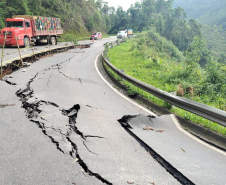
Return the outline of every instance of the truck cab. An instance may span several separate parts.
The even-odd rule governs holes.
[[[47,40],[49,44],[54,45],[58,44],[57,43],[57,36],[63,34],[63,29],[62,31],[60,20],[59,18],[45,17],[41,16],[19,15],[13,15],[12,18],[7,18],[6,21],[6,27],[0,31],[0,45],[4,45],[4,38],[5,40],[5,46],[18,46],[16,45],[27,47],[30,45],[31,41],[35,43],[36,42],[42,40]],[[6,35],[6,40],[5,38]]]
[[[28,46],[30,45],[31,39],[33,35],[33,31],[32,27],[34,26],[34,23],[30,20],[22,18],[17,18],[11,19],[13,18],[7,18],[6,21],[6,26],[5,28],[1,30],[0,39],[0,45],[3,45],[5,36],[6,33],[6,37],[5,44],[7,46],[17,46],[17,41],[18,43],[18,45],[27,47]]]

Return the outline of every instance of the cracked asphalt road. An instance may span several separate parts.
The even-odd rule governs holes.
[[[69,52],[54,55],[51,57],[43,59],[31,65],[26,72],[17,71],[10,75],[5,77],[9,82],[0,81],[1,87],[1,91],[0,104],[15,104],[15,106],[9,106],[1,108],[0,127],[1,132],[0,139],[1,152],[0,157],[0,184],[70,184],[74,183],[79,184],[127,184],[127,181],[132,180],[138,184],[146,184],[154,181],[160,184],[181,184],[174,178],[163,168],[134,140],[124,130],[116,120],[125,114],[132,113],[137,114],[144,111],[123,99],[106,86],[95,70],[94,65],[95,58],[103,49],[103,44],[107,41],[103,39],[103,41],[98,41],[88,49],[76,49]],[[119,101],[125,105],[120,107]]]
[[[56,54],[51,57],[42,59],[31,65],[26,72],[19,70],[10,75],[5,77],[5,81],[0,81],[0,104],[9,106],[0,107],[0,152],[0,184],[60,184],[72,184],[83,185],[90,184],[94,185],[99,184],[114,184],[116,185],[127,184],[127,181],[134,181],[134,184],[141,185],[149,184],[153,182],[157,185],[182,184],[175,178],[152,157],[143,147],[143,146],[127,133],[117,120],[121,118],[125,115],[136,115],[140,114],[149,115],[145,111],[124,99],[105,84],[96,72],[94,64],[95,58],[103,49],[103,44],[107,41],[115,40],[115,38],[110,38],[97,41],[89,48],[85,49],[75,49],[64,53]]]

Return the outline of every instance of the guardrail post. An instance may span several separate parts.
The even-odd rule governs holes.
[[[109,49],[109,47],[108,42],[105,46],[105,50],[108,51]]]
[[[17,44],[20,57],[22,68],[24,64],[23,65],[23,61],[21,55],[20,48],[18,42],[17,37],[15,36]]]
[[[105,57],[107,57],[107,51],[103,51],[104,58]]]
[[[125,73],[124,70],[125,69],[120,69],[118,70],[122,72]],[[126,81],[122,78],[121,76],[121,80],[124,81]]]
[[[5,34],[3,46],[1,60],[1,78],[2,80],[2,75],[3,71],[2,67],[3,63],[4,51],[5,43],[7,32],[6,30]]]

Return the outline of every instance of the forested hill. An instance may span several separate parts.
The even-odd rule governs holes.
[[[90,34],[90,32],[98,30],[107,33],[110,27],[110,19],[107,13],[109,8],[108,3],[100,0],[94,1],[96,0],[34,0],[0,0],[0,28],[4,27],[5,18],[9,18],[13,15],[31,15],[51,17],[56,17],[60,18],[63,28],[67,32],[72,32],[78,35],[86,35]]]
[[[182,7],[186,12],[189,18],[193,18],[200,21],[201,23],[209,25],[218,25],[216,26],[222,25],[223,29],[226,30],[226,0],[180,0],[174,0],[173,8],[174,7]]]

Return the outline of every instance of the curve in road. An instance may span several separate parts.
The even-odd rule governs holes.
[[[141,115],[147,116],[151,114],[123,98],[109,87],[96,72],[94,61],[99,53],[104,49],[103,44],[107,41],[116,40],[112,38],[96,42],[88,49],[76,49],[47,58],[42,59],[29,67],[26,72],[20,70],[5,78],[11,83],[0,82],[1,88],[0,104],[15,104],[15,106],[7,106],[1,109],[0,129],[4,132],[0,136],[1,151],[6,155],[0,155],[0,162],[5,165],[0,168],[1,175],[0,179],[3,184],[63,184],[69,184],[73,183],[80,184],[126,184],[130,182],[137,184],[178,184],[184,184],[174,177],[164,168],[145,150],[141,144],[131,137],[117,121],[125,115]],[[139,127],[132,129],[144,141],[152,139],[152,143],[146,143],[160,154],[159,155],[170,161],[171,152],[162,149],[167,140],[167,132],[171,129],[177,133],[177,129],[170,116],[156,117],[153,123],[161,122],[160,128],[164,128],[164,133],[153,133],[159,136],[151,135],[146,138],[148,131],[145,135],[140,130],[143,126]],[[191,183],[203,184],[207,181],[198,176],[204,174],[200,168],[199,173],[188,174],[190,169],[186,171],[178,168],[178,161],[169,162],[189,178]],[[222,165],[209,169],[209,173],[221,175],[226,168]],[[220,154],[212,152],[213,160]],[[169,146],[175,147],[176,139]],[[179,134],[186,143],[187,138]],[[38,172],[45,170],[44,174],[39,175]],[[224,164],[225,156],[220,158]],[[203,152],[209,152],[206,146]],[[56,179],[56,173],[60,178]],[[159,143],[162,147],[158,148]],[[165,124],[170,121],[169,125]]]

